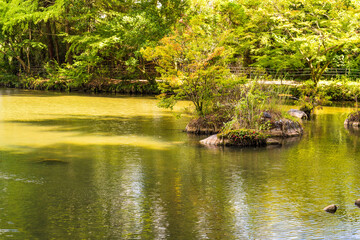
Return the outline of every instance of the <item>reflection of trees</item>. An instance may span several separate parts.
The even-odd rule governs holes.
[[[190,239],[251,239],[292,237],[305,238],[310,235],[300,235],[303,229],[309,230],[313,236],[329,236],[321,229],[339,224],[338,218],[325,219],[321,213],[324,206],[333,203],[340,204],[339,216],[343,215],[347,222],[354,222],[360,219],[351,208],[358,192],[357,177],[360,171],[357,165],[357,136],[348,134],[335,115],[319,115],[313,122],[306,125],[306,132],[300,142],[293,145],[273,149],[257,148],[239,149],[235,148],[217,149],[209,149],[188,143],[176,145],[165,150],[157,150],[132,146],[97,145],[85,146],[67,144],[48,146],[33,153],[14,154],[10,153],[2,153],[1,170],[15,176],[20,180],[30,176],[41,181],[40,184],[9,180],[0,185],[0,189],[8,188],[0,198],[2,202],[0,207],[5,209],[1,214],[1,220],[14,222],[14,228],[22,230],[19,236],[26,232],[26,237],[43,238],[61,238],[66,235],[76,239],[92,237],[99,239],[171,239],[175,238]],[[173,141],[187,138],[186,134],[174,131],[178,126],[174,121],[160,127],[160,123],[143,126],[144,134],[150,134],[155,131],[165,139]],[[59,163],[51,165],[42,163],[39,159],[58,159]],[[167,136],[170,131],[173,135]]]
[[[107,199],[104,204],[104,211],[108,217],[108,222],[110,226],[110,232],[123,239],[135,237],[157,239],[181,236],[185,239],[202,238],[218,239],[227,236],[234,238],[238,236],[246,236],[246,222],[248,217],[246,213],[245,195],[241,185],[242,181],[241,176],[236,173],[232,174],[224,163],[215,157],[209,164],[208,160],[214,157],[202,148],[198,149],[183,147],[164,152],[144,150],[135,152],[130,149],[124,154],[113,158],[112,164],[97,161],[96,173],[99,195]],[[230,179],[237,177],[237,181],[226,182]],[[106,188],[100,186],[109,186]]]

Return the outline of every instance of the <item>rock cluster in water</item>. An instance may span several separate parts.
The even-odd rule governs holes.
[[[266,141],[266,145],[279,145],[283,144],[284,140],[289,138],[300,137],[303,133],[303,129],[300,123],[287,119],[282,119],[275,121],[272,125],[273,127],[269,130],[262,132],[267,135]],[[225,138],[220,138],[216,134],[200,141],[200,143],[205,145],[226,146],[235,146],[239,144],[233,142],[229,139]]]
[[[358,112],[351,113],[344,122],[344,126],[347,127],[359,128],[360,126],[360,111],[356,111]]]
[[[344,123],[344,126],[347,127],[359,128],[360,126],[360,122],[358,121],[352,121],[348,119],[346,119]]]
[[[337,205],[333,204],[331,205],[330,205],[324,208],[323,210],[330,213],[335,213],[339,207]],[[355,206],[359,207],[360,209],[360,199],[357,199],[355,202]]]

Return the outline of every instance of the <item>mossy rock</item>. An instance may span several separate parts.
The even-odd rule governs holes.
[[[237,146],[242,147],[274,145],[280,145],[284,143],[284,139],[290,138],[299,137],[303,134],[303,129],[301,124],[297,122],[285,118],[274,122],[270,130],[262,131],[258,131],[250,129],[238,129],[220,133],[209,137],[200,141],[200,143],[204,145],[227,146]]]
[[[350,114],[349,115],[344,122],[344,126],[347,128],[352,127],[352,128],[356,128],[356,129],[360,127],[360,111],[356,111],[358,112],[354,112]]]

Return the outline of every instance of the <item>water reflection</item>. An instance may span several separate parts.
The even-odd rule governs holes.
[[[0,238],[29,239],[236,239],[344,239],[359,238],[360,209],[354,206],[354,200],[360,198],[360,188],[357,182],[360,176],[358,135],[348,131],[342,126],[349,108],[326,108],[318,112],[316,119],[305,123],[305,133],[300,141],[277,148],[221,148],[209,149],[198,144],[199,137],[186,135],[182,131],[188,119],[177,120],[168,112],[156,108],[154,98],[106,98],[52,94],[40,95],[32,92],[8,93],[0,97],[0,205]],[[336,214],[327,214],[321,209],[330,204],[341,205]]]

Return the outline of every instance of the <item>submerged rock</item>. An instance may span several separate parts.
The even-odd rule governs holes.
[[[288,114],[294,117],[301,119],[308,119],[308,115],[303,111],[295,109],[290,109],[288,112]]]
[[[337,210],[338,206],[334,204],[333,204],[331,205],[330,205],[324,208],[323,210],[330,213],[335,213]]]
[[[40,164],[49,165],[56,165],[69,164],[69,162],[64,161],[57,159],[42,159],[36,162],[36,163]]]

